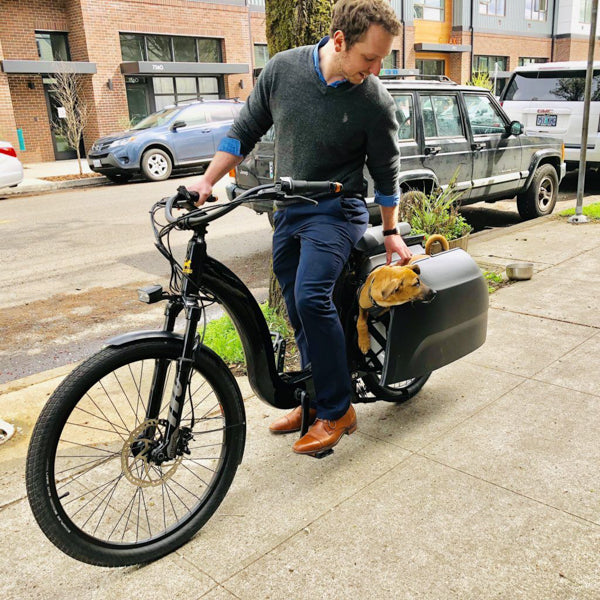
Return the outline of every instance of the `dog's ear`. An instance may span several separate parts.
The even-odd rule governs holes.
[[[402,280],[396,280],[392,280],[388,282],[385,286],[381,288],[381,296],[382,300],[386,300],[389,296],[397,291],[403,284]]]
[[[418,276],[421,272],[420,268],[418,264],[409,264],[405,266],[412,270],[413,270]]]

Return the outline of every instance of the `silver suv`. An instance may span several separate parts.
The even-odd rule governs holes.
[[[458,168],[457,188],[466,190],[461,199],[461,204],[517,198],[517,209],[524,220],[552,213],[556,202],[559,184],[565,174],[564,147],[560,139],[555,138],[525,135],[523,125],[517,121],[511,121],[490,91],[483,88],[459,85],[449,80],[439,81],[394,79],[383,82],[395,101],[401,159],[400,188],[404,192],[414,189],[427,192],[434,188],[447,186]],[[236,169],[235,183],[227,187],[230,200],[242,191],[260,183],[268,183],[274,177],[273,134],[271,130]],[[379,224],[379,209],[370,201],[369,206],[372,224]],[[267,202],[263,205],[252,204],[251,209],[271,214],[272,207]],[[365,168],[367,196],[373,196],[372,182]]]

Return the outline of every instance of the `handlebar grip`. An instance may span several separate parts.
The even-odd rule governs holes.
[[[280,178],[282,191],[289,193],[303,194],[310,193],[339,193],[343,190],[343,186],[340,182],[295,180],[285,177]]]

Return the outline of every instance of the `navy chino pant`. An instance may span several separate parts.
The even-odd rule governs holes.
[[[352,387],[347,362],[344,333],[332,298],[334,286],[353,248],[365,232],[368,224],[368,211],[362,199],[337,197],[319,200],[318,205],[298,204],[274,211],[273,268],[281,287],[301,357],[302,367],[311,364],[316,396],[310,403],[317,409],[317,417],[321,419],[336,420],[345,414],[350,404]]]

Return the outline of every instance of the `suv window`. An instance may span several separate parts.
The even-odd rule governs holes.
[[[447,137],[464,136],[463,132],[458,103],[458,99],[456,95],[420,95],[421,108],[422,112],[424,129],[426,137]]]
[[[231,121],[234,117],[234,113],[231,105],[214,105],[209,108],[209,112],[212,121]]]
[[[412,95],[407,94],[405,95],[395,95],[393,96],[396,106],[396,118],[399,125],[398,138],[401,140],[409,140],[415,138],[414,132],[413,103]]]
[[[200,104],[198,105],[192,106],[183,110],[180,116],[181,120],[185,121],[186,125],[189,126],[201,125],[207,122],[205,107]]]
[[[487,95],[483,94],[465,94],[464,97],[470,122],[470,124],[473,135],[487,135],[497,133],[505,133],[505,123],[500,113]]]

